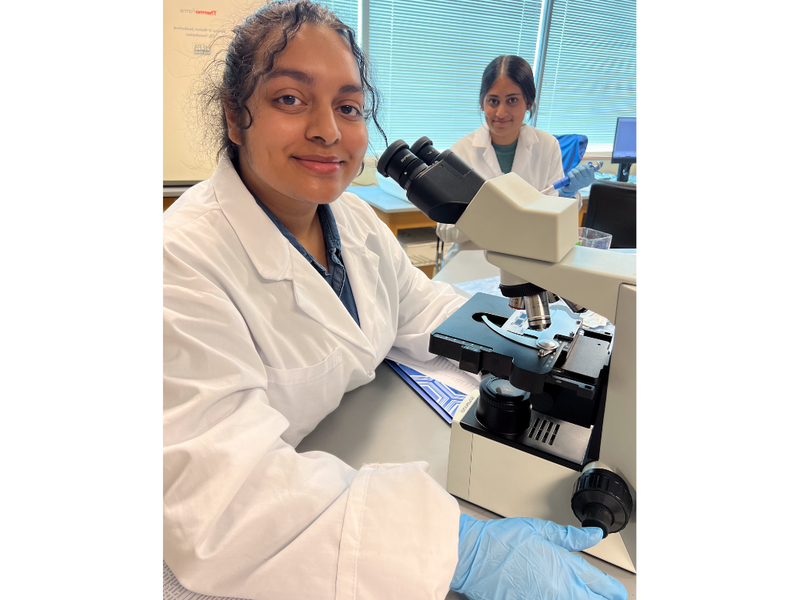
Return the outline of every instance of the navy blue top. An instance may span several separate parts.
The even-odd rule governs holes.
[[[325,241],[329,271],[316,261],[303,247],[292,233],[288,231],[271,211],[256,198],[257,203],[265,212],[288,241],[296,248],[327,282],[342,302],[357,324],[360,325],[357,309],[341,251],[341,243],[335,219],[330,206],[326,204],[319,204],[317,210]]]

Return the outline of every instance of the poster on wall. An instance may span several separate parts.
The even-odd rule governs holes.
[[[163,177],[165,185],[187,185],[209,178],[215,166],[215,157],[204,145],[203,127],[198,123],[196,104],[198,77],[219,51],[225,49],[233,27],[258,8],[269,2],[241,0],[204,0],[199,3],[183,0],[164,0],[163,123]]]

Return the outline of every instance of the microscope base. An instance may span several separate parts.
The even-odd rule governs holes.
[[[449,454],[447,489],[449,493],[505,517],[521,516],[549,520],[562,525],[581,526],[571,509],[573,487],[581,472],[476,434],[462,427],[461,420],[477,400],[477,392],[463,401],[453,420]],[[585,552],[635,574],[636,570],[620,533],[612,533],[597,545]]]

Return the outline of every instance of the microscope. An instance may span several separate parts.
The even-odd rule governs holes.
[[[462,402],[452,422],[446,490],[454,495],[505,517],[523,516],[549,520],[565,525],[601,527],[604,539],[586,553],[636,573],[636,255],[578,246],[578,200],[543,195],[513,172],[487,181],[450,150],[439,152],[425,136],[409,147],[402,139],[392,143],[378,160],[378,173],[397,181],[413,204],[435,222],[454,224],[484,251],[487,260],[501,269],[500,290],[505,298],[478,293],[431,333],[429,351],[456,361],[461,369],[485,375],[479,389]],[[580,313],[593,310],[615,326],[599,332],[584,327]]]

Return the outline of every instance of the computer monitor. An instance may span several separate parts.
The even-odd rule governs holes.
[[[620,164],[616,180],[622,182],[627,182],[631,165],[636,162],[636,117],[618,117],[612,153],[611,162]]]

